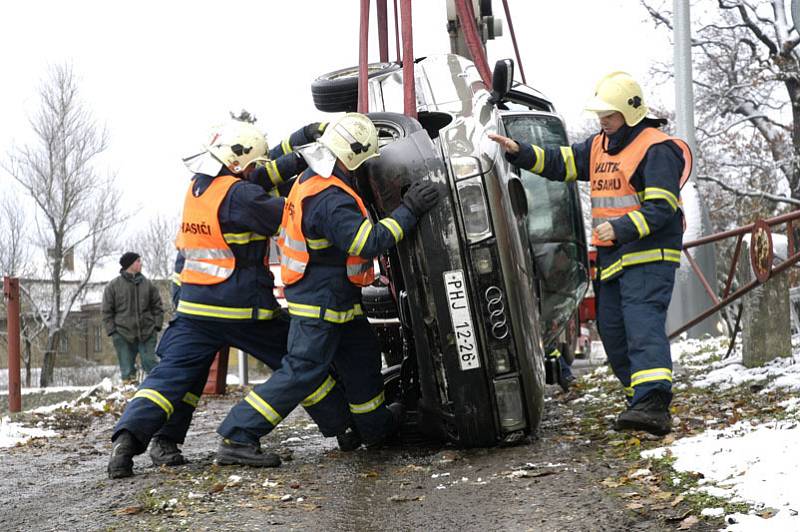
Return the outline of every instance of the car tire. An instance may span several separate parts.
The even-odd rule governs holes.
[[[356,112],[358,103],[358,77],[359,67],[355,66],[330,72],[323,75],[314,80],[311,85],[312,98],[317,109],[324,112]],[[400,70],[401,64],[394,62],[383,62],[367,64],[368,78],[369,78]]]
[[[407,137],[414,133],[423,129],[423,126],[415,119],[399,113],[383,112],[367,113],[367,115],[373,123],[378,131],[379,139],[379,144],[384,144],[389,138],[396,140]]]
[[[370,285],[362,288],[361,292],[362,298],[362,304],[366,315],[370,318],[389,319],[398,317],[396,305],[393,299],[388,286],[380,286]]]
[[[396,402],[401,402],[403,401],[401,386],[401,364],[396,364],[382,369],[382,373],[384,386],[384,396],[386,404],[390,404]]]

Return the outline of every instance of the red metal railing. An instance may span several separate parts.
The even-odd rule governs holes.
[[[683,253],[695,273],[714,304],[708,309],[670,333],[669,338],[674,338],[699,323],[719,310],[737,300],[772,276],[782,272],[794,264],[800,262],[800,256],[795,239],[794,222],[800,219],[800,210],[765,220],[759,220],[751,224],[732,230],[711,235],[685,243],[683,247]],[[734,236],[738,237],[733,257],[728,271],[728,275],[722,296],[718,297],[698,266],[689,249],[718,241]],[[750,251],[750,259],[756,278],[732,293],[731,291],[741,251],[742,241],[746,234],[751,234]],[[787,238],[787,259],[777,264],[773,264],[772,227],[786,224]]]

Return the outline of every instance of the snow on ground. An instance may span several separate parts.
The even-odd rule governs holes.
[[[793,356],[777,358],[763,367],[745,368],[742,363],[741,347],[738,342],[729,359],[720,360],[727,352],[728,342],[727,338],[719,337],[701,340],[689,339],[672,344],[673,359],[676,364],[689,370],[701,371],[691,382],[695,387],[723,390],[745,384],[764,385],[763,393],[767,393],[780,389],[800,392],[800,337],[793,338]]]
[[[745,383],[763,385],[762,393],[779,390],[788,397],[781,403],[790,419],[754,424],[749,421],[743,421],[721,430],[709,430],[695,437],[679,439],[668,447],[642,452],[644,457],[659,457],[669,452],[675,459],[673,466],[676,470],[697,472],[703,475],[703,485],[697,488],[717,497],[753,504],[756,508],[768,508],[778,512],[767,518],[754,514],[734,514],[726,516],[729,531],[759,531],[768,528],[772,532],[800,530],[800,455],[800,424],[797,419],[800,406],[800,397],[790,395],[800,391],[800,351],[797,338],[794,339],[792,356],[775,360],[761,368],[745,368],[741,363],[741,354],[738,346],[729,360],[720,360],[727,350],[727,340],[723,338],[702,340],[684,340],[671,345],[676,365],[688,369],[692,386],[724,390]],[[708,508],[707,515],[718,513],[720,509]]]
[[[3,417],[0,421],[0,448],[9,448],[26,442],[32,438],[45,437],[53,437],[59,435],[55,431],[37,428],[26,427],[20,424],[10,422],[10,417]]]
[[[92,411],[106,411],[110,403],[120,403],[125,401],[124,391],[132,391],[136,387],[130,386],[115,389],[111,379],[106,378],[98,384],[92,387],[72,387],[50,388],[41,390],[31,389],[30,393],[47,393],[66,390],[71,391],[84,390],[83,394],[73,401],[62,402],[29,410],[30,413],[51,414],[63,409],[73,410],[78,409],[84,409]],[[9,417],[5,417],[0,420],[0,448],[6,448],[25,443],[32,438],[46,438],[58,436],[58,432],[39,428],[27,427],[19,423],[12,423]]]
[[[106,378],[98,384],[92,387],[82,387],[86,391],[75,400],[62,402],[33,409],[29,412],[45,414],[54,412],[60,409],[70,408],[74,408],[80,405],[81,407],[88,408],[94,411],[104,411],[108,402],[111,401],[119,402],[125,400],[122,390],[114,390],[114,386],[110,378]],[[99,391],[102,399],[98,400],[97,396]],[[127,388],[132,389],[129,384]]]

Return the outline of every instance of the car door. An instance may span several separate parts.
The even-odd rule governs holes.
[[[588,252],[579,192],[577,184],[551,181],[523,169],[518,169],[524,187],[528,204],[528,210],[526,223],[531,252],[539,283],[543,342],[545,346],[552,345],[576,311],[588,287]],[[523,112],[503,115],[503,124],[507,135],[519,141],[545,147],[566,146],[568,142],[563,123],[559,117],[548,113]]]

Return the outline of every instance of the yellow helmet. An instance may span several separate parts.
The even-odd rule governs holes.
[[[616,111],[622,114],[628,126],[633,126],[639,123],[647,114],[649,110],[645,103],[640,85],[628,74],[624,72],[618,71],[604,76],[596,85],[594,96],[586,106],[586,110],[594,112],[599,114]]]
[[[328,125],[318,142],[325,147],[351,171],[356,169],[368,159],[379,156],[378,151],[378,144],[377,131],[373,123],[367,116],[357,113],[348,113],[337,120]]]
[[[235,174],[241,173],[245,168],[256,160],[265,159],[268,152],[268,147],[265,135],[252,124],[237,120],[232,120],[213,128],[206,149],[210,154]]]

